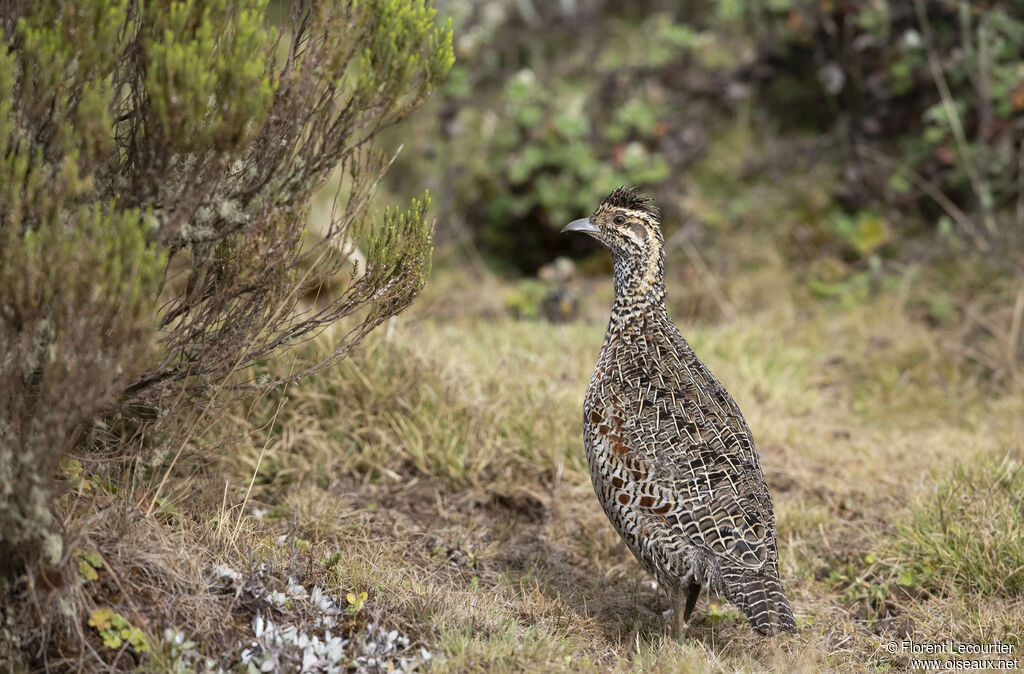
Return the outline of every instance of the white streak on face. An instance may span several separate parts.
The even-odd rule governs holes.
[[[617,212],[625,216],[628,221],[637,221],[644,223],[645,231],[640,233],[634,226],[627,224],[623,225],[619,230],[625,236],[634,242],[643,253],[644,257],[643,263],[643,272],[639,286],[637,290],[642,294],[647,293],[657,282],[660,276],[660,269],[659,260],[660,254],[658,241],[652,241],[653,235],[647,228],[649,215],[643,212],[630,209],[619,209]]]

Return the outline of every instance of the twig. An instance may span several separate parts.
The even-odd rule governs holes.
[[[674,234],[665,245],[666,251],[671,250],[678,246],[682,247],[683,251],[723,313],[730,320],[737,319],[738,313],[734,306],[722,289],[715,276],[705,262],[697,249],[690,240],[691,227],[683,227]]]
[[[933,35],[923,0],[914,0],[914,5],[921,31],[925,41],[929,68],[942,100],[944,110],[955,140],[958,152],[981,208],[983,223],[989,235],[995,234],[996,228],[991,209],[991,195],[977,168],[958,113],[955,106],[942,66],[935,49]]]
[[[296,538],[298,514],[298,506],[296,503],[293,507],[293,514],[290,533],[290,548],[289,571],[289,578],[295,578],[295,571],[294,567],[296,555]]]
[[[908,166],[904,165],[886,154],[868,145],[858,144],[855,148],[855,152],[867,158],[902,174],[916,187],[936,202],[960,227],[967,234],[971,237],[978,248],[983,251],[988,251],[990,247],[988,242],[978,231],[972,219],[968,216],[933,183]]]
[[[1007,342],[1007,360],[1011,376],[1015,380],[1019,380],[1020,376],[1020,369],[1018,366],[1018,353],[1021,334],[1022,324],[1024,324],[1024,283],[1022,283],[1016,298],[1014,309],[1011,318],[1010,330]]]
[[[976,81],[979,111],[978,134],[982,139],[988,139],[992,132],[993,118],[993,111],[991,101],[992,57],[991,53],[992,35],[989,12],[982,12],[979,19],[977,30],[977,76]]]
[[[1024,227],[1024,137],[1022,137],[1019,147],[1018,154],[1018,179],[1017,196],[1015,213],[1018,229]]]
[[[287,384],[282,392],[282,396],[273,416],[267,433],[267,437],[259,455],[254,471],[241,505],[236,522],[235,531],[233,535],[233,539],[237,537],[241,522],[247,502],[252,490],[268,446],[273,435],[273,429],[279,414],[279,413],[288,400],[286,394]]]

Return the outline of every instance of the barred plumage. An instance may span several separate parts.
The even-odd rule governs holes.
[[[645,569],[678,598],[686,597],[684,619],[688,619],[701,588],[709,588],[738,606],[759,633],[795,632],[793,615],[779,579],[775,521],[772,504],[749,429],[735,401],[698,358],[668,316],[664,303],[663,244],[657,210],[637,191],[620,186],[603,201],[590,218],[574,221],[562,231],[582,231],[604,243],[614,259],[615,299],[606,336],[584,401],[584,442],[595,491],[610,521]]]

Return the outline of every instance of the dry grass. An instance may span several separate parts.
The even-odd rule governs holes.
[[[83,459],[92,487],[69,495],[64,507],[79,549],[99,551],[105,563],[94,582],[75,578],[79,617],[95,606],[113,606],[148,634],[154,658],[108,649],[85,620],[72,621],[96,650],[74,664],[93,669],[139,661],[154,670],[169,671],[187,661],[166,641],[165,628],[180,629],[200,653],[225,666],[237,661],[256,611],[269,612],[254,596],[226,591],[210,573],[214,563],[251,576],[263,565],[262,585],[284,589],[290,579],[325,587],[337,597],[367,592],[366,603],[343,623],[349,635],[376,621],[432,652],[431,671],[859,671],[907,666],[878,645],[909,632],[917,642],[994,640],[1018,644],[1024,609],[1020,597],[1021,485],[1024,391],[1012,386],[986,389],[964,373],[937,333],[907,316],[898,293],[883,294],[855,310],[797,306],[788,291],[764,292],[767,269],[727,288],[740,317],[717,325],[679,321],[694,347],[739,401],[756,436],[778,516],[782,572],[799,624],[796,637],[758,638],[730,606],[702,599],[688,633],[679,643],[670,638],[662,613],[670,605],[645,578],[600,511],[588,480],[579,432],[581,401],[603,334],[610,289],[605,281],[581,285],[585,318],[564,327],[504,317],[501,282],[439,273],[414,311],[377,332],[343,365],[229,414],[190,445],[169,473],[159,510],[146,517],[144,508],[169,469],[168,462],[116,469]],[[329,333],[303,347],[311,360],[328,351],[339,334]],[[683,305],[696,289],[691,285],[671,287]],[[261,366],[285,375],[290,362]]]

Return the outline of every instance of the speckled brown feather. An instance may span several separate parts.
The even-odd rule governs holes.
[[[591,234],[607,245],[614,259],[616,297],[604,343],[585,399],[583,426],[584,442],[595,491],[612,524],[645,569],[677,596],[689,595],[688,610],[696,599],[693,586],[709,588],[740,607],[758,632],[796,631],[793,616],[779,580],[775,522],[771,497],[765,483],[751,433],[735,401],[699,359],[671,321],[664,304],[663,243],[656,212],[645,197],[621,187],[604,200],[589,220],[600,230]]]

